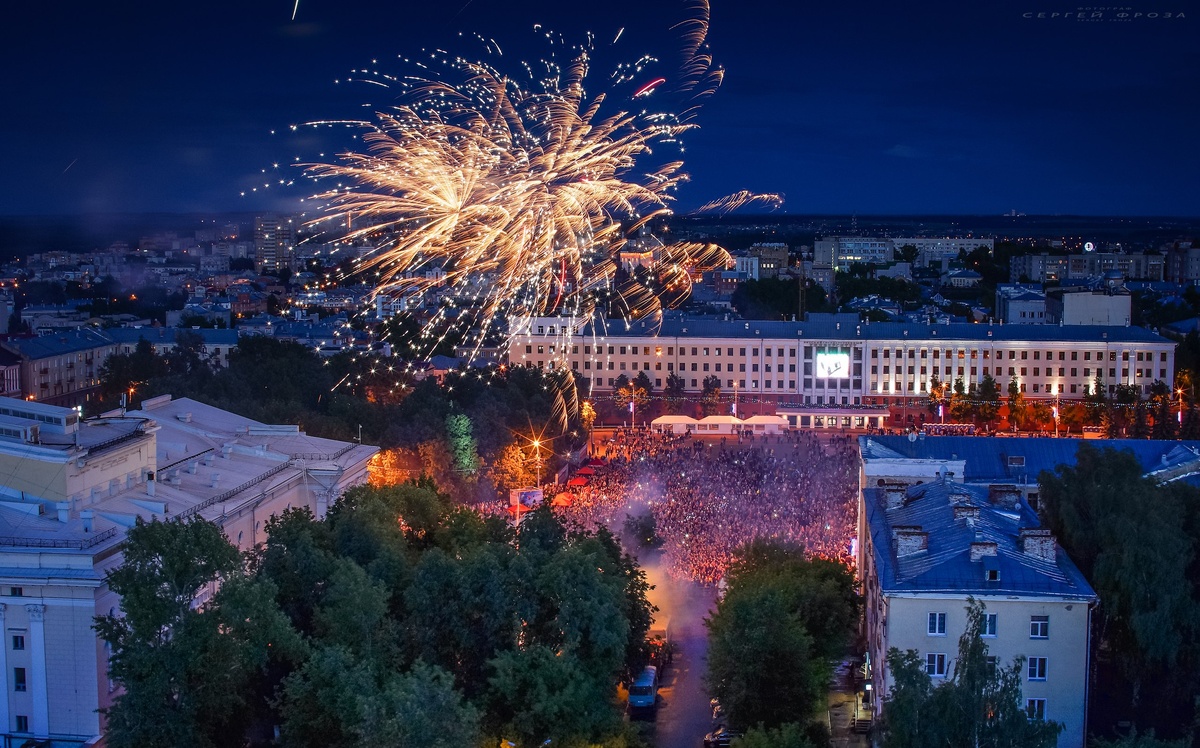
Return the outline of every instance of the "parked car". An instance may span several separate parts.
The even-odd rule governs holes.
[[[726,726],[722,725],[706,735],[704,739],[704,748],[729,748],[734,739],[742,737],[742,733],[730,729]]]
[[[654,710],[657,705],[658,671],[655,666],[647,666],[629,688],[628,704],[630,711],[641,711]]]

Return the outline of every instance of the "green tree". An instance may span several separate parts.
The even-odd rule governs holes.
[[[473,433],[473,428],[470,418],[461,413],[455,413],[448,416],[446,420],[446,432],[452,460],[453,468],[457,473],[467,477],[474,476],[480,468],[480,461]]]
[[[685,383],[684,379],[675,372],[671,372],[667,375],[663,394],[668,412],[675,414],[682,413],[685,404],[684,400],[686,396]]]
[[[708,678],[710,691],[724,704],[731,723],[744,728],[761,723],[770,729],[788,722],[804,722],[812,715],[829,679],[828,660],[841,654],[858,617],[859,605],[852,575],[843,565],[820,559],[808,559],[800,546],[783,542],[759,540],[744,547],[729,572],[726,593],[707,623],[710,635]]]
[[[523,748],[562,743],[572,738],[590,740],[617,729],[618,722],[614,708],[611,684],[593,677],[575,656],[540,644],[520,650],[511,650],[498,655],[491,663],[494,674],[490,680],[489,703],[495,730],[501,738],[511,740]]]
[[[492,480],[499,489],[511,489],[525,487],[533,485],[536,479],[534,462],[525,452],[519,443],[512,442],[501,450],[492,462],[491,471]]]
[[[304,665],[285,680],[282,686],[280,700],[282,741],[284,745],[306,748],[354,748],[359,745],[356,730],[363,701],[372,702],[379,696],[376,678],[369,664],[359,661],[344,647],[334,645],[318,648]]]
[[[1180,438],[1188,440],[1193,440],[1200,439],[1200,410],[1193,404],[1185,408],[1183,421],[1180,431]]]
[[[731,726],[744,729],[760,723],[770,729],[788,722],[806,721],[815,713],[818,700],[822,693],[822,668],[816,667],[813,640],[806,630],[798,613],[789,609],[783,596],[770,588],[761,588],[721,600],[715,613],[706,621],[709,637],[707,685],[709,692],[723,704]]]
[[[978,387],[973,390],[972,397],[975,416],[982,424],[990,427],[994,426],[999,416],[1001,401],[1001,394],[999,385],[991,375],[987,373],[982,379]]]
[[[704,416],[719,415],[725,412],[723,403],[721,401],[721,379],[713,374],[704,378],[702,383],[701,400],[702,412]]]
[[[391,677],[375,698],[359,698],[358,703],[360,719],[354,730],[358,745],[403,748],[477,748],[480,740],[480,712],[455,689],[453,678],[444,670],[418,661],[411,670]]]
[[[821,748],[829,743],[827,734],[822,736],[823,740],[814,740],[811,735],[812,725],[808,729],[797,723],[793,722],[784,724],[776,728],[768,729],[757,727],[747,730],[743,736],[734,740],[732,744],[733,748]],[[819,731],[824,732],[824,726],[817,724]]]
[[[1151,435],[1152,439],[1176,439],[1181,424],[1174,413],[1172,412],[1170,400],[1164,398],[1159,400],[1155,408],[1154,419]]]
[[[1186,519],[1195,516],[1200,500],[1200,492],[1182,482],[1158,485],[1142,475],[1142,467],[1132,452],[1101,449],[1086,443],[1079,446],[1074,465],[1063,465],[1039,476],[1045,521],[1095,589],[1103,603],[1096,618],[1098,641],[1109,654],[1104,660],[1115,665],[1117,678],[1127,684],[1132,708],[1140,713],[1141,726],[1178,731],[1178,720],[1165,715],[1195,708],[1191,698],[1179,694],[1196,694],[1200,679],[1196,622],[1200,606],[1194,562],[1200,527]]]
[[[1026,403],[1024,395],[1015,376],[1010,379],[1007,390],[1008,392],[1008,420],[1011,428],[1016,429],[1023,428],[1026,417]]]
[[[1151,430],[1148,418],[1147,409],[1145,403],[1139,400],[1134,407],[1134,421],[1130,433],[1131,438],[1138,439],[1148,439],[1151,435]]]
[[[164,376],[167,372],[166,363],[156,353],[152,344],[144,338],[140,338],[133,352],[127,354],[115,353],[109,356],[100,367],[101,392],[104,399],[114,399],[122,393],[128,393],[137,385],[151,379]]]
[[[973,413],[973,387],[969,392],[962,377],[958,377],[955,381],[951,397],[950,410],[954,422],[962,423],[970,420]]]
[[[205,344],[204,338],[197,332],[181,329],[176,332],[174,347],[167,351],[163,356],[168,372],[172,374],[186,375],[209,371],[208,355],[204,352]]]
[[[883,713],[881,742],[885,748],[905,748],[921,746],[973,746],[977,748],[998,748],[1011,746],[1052,748],[1063,728],[1062,724],[1032,718],[1025,709],[1021,686],[1025,659],[1019,656],[1008,666],[991,663],[983,633],[984,605],[971,599],[967,608],[968,624],[960,639],[952,675],[941,686],[933,687],[918,653],[912,650],[903,653],[893,647],[887,655],[894,683]]]
[[[799,291],[794,280],[782,278],[764,278],[756,280],[751,279],[740,282],[731,297],[731,304],[744,319],[767,319],[771,320],[790,319],[798,313],[799,303]],[[807,293],[811,295],[814,292],[810,288]],[[814,308],[809,304],[809,310]]]
[[[121,613],[96,617],[95,629],[112,648],[108,674],[123,689],[108,712],[108,744],[120,747],[220,746],[245,730],[255,709],[247,701],[255,675],[278,653],[295,652],[299,645],[285,619],[270,602],[269,587],[251,591],[238,579],[240,556],[218,527],[202,520],[147,523],[139,519],[127,534],[122,565],[106,574],[107,585],[121,597]],[[196,609],[193,603],[203,588],[228,581],[213,603]],[[237,612],[241,618],[221,614],[220,601],[229,600],[225,613]]]

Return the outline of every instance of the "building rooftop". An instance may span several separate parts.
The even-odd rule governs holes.
[[[863,491],[863,502],[881,589],[886,593],[939,591],[980,595],[1055,595],[1092,601],[1096,595],[1072,561],[1043,530],[1044,553],[1031,552],[1021,530],[1040,530],[1037,516],[1021,498],[1019,492],[1000,494],[985,487],[965,485],[947,481],[937,481],[908,487],[902,496],[889,501],[887,488],[870,488]]]
[[[1171,343],[1166,338],[1141,327],[1075,325],[1071,326],[982,324],[967,323],[927,324],[900,322],[859,322],[857,315],[824,315],[830,319],[811,317],[809,321],[797,322],[762,320],[728,320],[708,318],[665,318],[659,327],[653,321],[639,320],[628,323],[621,320],[609,320],[602,327],[597,323],[585,325],[580,333],[585,336],[613,337],[654,335],[656,330],[659,337],[704,337],[837,340],[908,340],[923,342],[934,340],[977,342],[987,341],[1009,343],[1049,341],[1087,343],[1102,345],[1106,343]]]
[[[174,344],[178,335],[184,332],[193,333],[199,335],[207,345],[217,345],[236,346],[238,338],[237,331],[232,329],[185,328],[167,327],[132,327],[130,328],[112,328],[105,331],[114,341],[124,344],[135,344],[142,338],[153,344]]]
[[[1073,465],[1080,445],[1089,440],[1078,438],[1010,438],[959,436],[918,436],[914,441],[905,436],[873,436],[858,438],[863,460],[882,459],[965,460],[964,480],[968,483],[1034,483],[1042,470],[1052,471],[1060,464]],[[1146,471],[1150,472],[1191,462],[1200,457],[1200,441],[1133,440],[1092,441],[1093,446],[1131,451]]]
[[[99,331],[84,328],[79,330],[67,332],[57,332],[53,334],[28,338],[14,338],[4,343],[6,347],[30,359],[34,360],[94,349],[113,344],[112,340]]]
[[[79,444],[3,446],[8,451],[26,449],[34,457],[54,456],[44,450],[79,451],[81,459],[117,440],[135,437],[155,438],[154,489],[152,494],[147,483],[115,485],[106,492],[76,497],[57,506],[25,495],[0,497],[0,551],[5,547],[79,551],[119,542],[138,519],[197,516],[215,521],[238,512],[242,505],[252,503],[275,487],[304,480],[315,490],[325,482],[333,485],[343,470],[365,462],[377,451],[376,447],[309,436],[295,426],[266,425],[190,399],[172,400],[169,395],[144,401],[140,410],[130,410],[125,416],[93,419],[80,423]],[[65,470],[64,462],[47,461],[47,470]]]

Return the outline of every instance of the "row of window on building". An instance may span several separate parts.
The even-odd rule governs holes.
[[[1034,615],[1030,617],[1029,639],[1049,639],[1049,615]],[[927,623],[927,632],[929,636],[943,636],[947,635],[945,612],[929,612]],[[982,636],[988,638],[997,636],[998,613],[984,614]]]

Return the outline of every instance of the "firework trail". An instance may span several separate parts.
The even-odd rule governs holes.
[[[701,206],[693,212],[693,215],[708,213],[727,213],[752,204],[760,203],[774,210],[779,208],[783,202],[783,197],[777,194],[769,193],[757,193],[743,190],[709,202]]]

